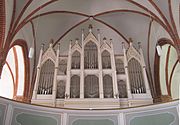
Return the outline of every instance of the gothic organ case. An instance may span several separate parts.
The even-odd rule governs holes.
[[[56,53],[52,46],[52,43],[50,43],[49,48],[45,51],[41,48],[37,70],[37,75],[34,88],[33,95],[31,102],[37,104],[59,107],[78,108],[108,108],[129,107],[149,104],[153,103],[146,72],[146,67],[143,56],[143,52],[141,46],[138,50],[134,48],[131,41],[127,50],[122,43],[123,49],[123,55],[115,55],[112,42],[112,39],[108,40],[105,37],[101,42],[100,37],[100,33],[97,34],[97,39],[92,32],[92,26],[89,27],[89,32],[85,38],[84,32],[82,32],[82,39],[81,43],[77,38],[74,43],[72,40],[69,46],[68,55],[60,55],[60,45],[58,45]]]

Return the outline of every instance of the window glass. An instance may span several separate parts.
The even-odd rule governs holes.
[[[14,88],[13,85],[13,79],[9,69],[6,63],[3,68],[1,77],[0,82],[0,96],[1,96],[12,99],[13,97]]]
[[[24,91],[24,81],[25,83],[24,79],[25,75],[24,77],[24,71],[25,73],[24,68],[25,70],[24,65],[24,61],[23,52],[21,47],[16,45],[17,46],[14,46],[16,49],[18,61],[18,86],[17,95],[18,95],[22,96]]]
[[[13,96],[23,96],[24,90],[25,74],[25,70],[24,59],[22,47],[18,45],[14,45],[9,51],[6,59],[6,63],[3,67],[0,82],[0,96],[8,98],[13,99]]]

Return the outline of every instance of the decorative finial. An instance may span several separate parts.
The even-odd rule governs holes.
[[[72,44],[72,40],[70,40],[71,45]]]
[[[104,43],[106,43],[106,37],[104,37],[103,40]]]
[[[44,43],[41,44],[41,49],[44,50]]]
[[[112,44],[112,38],[110,38],[110,44]]]
[[[138,42],[138,46],[140,50],[141,47],[141,42]]]
[[[50,44],[53,44],[54,42],[54,40],[52,38],[50,41]]]
[[[131,37],[129,39],[130,46],[132,46],[133,41]]]
[[[58,43],[58,49],[60,49],[60,43]]]
[[[126,48],[125,47],[124,42],[122,42],[122,49]]]
[[[49,45],[51,48],[54,42],[53,39],[50,39],[50,40],[49,44],[50,43]]]
[[[78,44],[78,40],[80,39],[76,38],[75,43]]]
[[[83,35],[84,32],[84,29],[82,27],[81,31]]]
[[[92,32],[92,27],[93,29],[92,24],[90,24],[88,28],[89,28],[89,32]]]
[[[97,29],[97,32],[100,33],[100,29]]]
[[[129,39],[130,44],[131,43],[133,42],[133,41],[131,37]]]
[[[69,48],[70,47],[71,49],[72,45],[72,40],[70,40]]]
[[[101,42],[100,38],[101,40],[100,29],[97,29],[97,34],[98,32],[97,36],[98,34],[98,40],[101,44]]]

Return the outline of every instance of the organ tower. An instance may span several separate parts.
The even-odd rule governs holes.
[[[90,24],[88,34],[84,34],[84,32],[82,29],[82,37],[81,41],[77,39],[70,42],[68,53],[67,55],[61,55],[60,50],[60,45],[58,45],[57,50],[54,50],[52,41],[46,51],[42,47],[40,51],[39,61],[37,67],[37,72],[33,95],[31,102],[35,104],[41,104],[51,106],[59,107],[82,108],[103,108],[126,107],[137,106],[141,105],[152,104],[153,100],[150,92],[149,85],[146,72],[146,66],[144,61],[143,52],[142,48],[136,49],[133,45],[131,38],[130,43],[128,48],[125,48],[124,42],[122,43],[123,53],[116,55],[115,56],[112,41],[113,43],[112,39],[108,40],[105,36],[101,42],[100,33],[95,36],[92,31],[92,27]]]

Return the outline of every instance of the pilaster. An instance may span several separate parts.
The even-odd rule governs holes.
[[[41,67],[41,63],[43,52],[44,44],[42,44],[39,57],[37,68],[37,73],[35,82],[35,86],[34,87],[32,99],[36,99],[37,97],[38,86],[40,77]]]
[[[53,86],[52,98],[53,100],[53,106],[56,106],[56,100],[57,86],[57,76],[59,61],[59,53],[60,49],[59,51],[60,46],[58,43],[58,46],[56,58],[55,69],[54,73]]]
[[[70,72],[71,68],[71,59],[72,55],[71,50],[71,43],[70,43],[68,57],[67,70],[67,80],[66,84],[67,82],[66,87],[66,93],[65,91],[66,95],[66,100],[69,96],[70,98],[70,88],[71,74],[71,70]]]
[[[100,98],[104,98],[103,87],[103,78],[102,65],[102,60],[100,48],[100,41],[97,42],[99,42],[98,49],[98,58],[99,64],[98,62],[99,74],[99,92]],[[100,40],[100,39],[99,38],[99,40]]]
[[[81,71],[80,76],[80,98],[84,98],[84,31],[82,28],[82,44],[81,57],[81,62],[80,67]]]
[[[111,55],[111,65],[113,73],[112,72],[113,84],[113,88],[114,96],[116,99],[116,95],[120,92],[118,92],[117,79],[116,68],[114,55],[113,46],[111,45],[112,46]]]
[[[128,70],[128,63],[127,61],[126,50],[123,42],[123,47],[124,61],[124,65],[126,77],[126,80],[127,84],[126,82],[127,88],[127,92],[129,100],[130,98],[131,100],[132,96],[130,85],[129,75]]]

